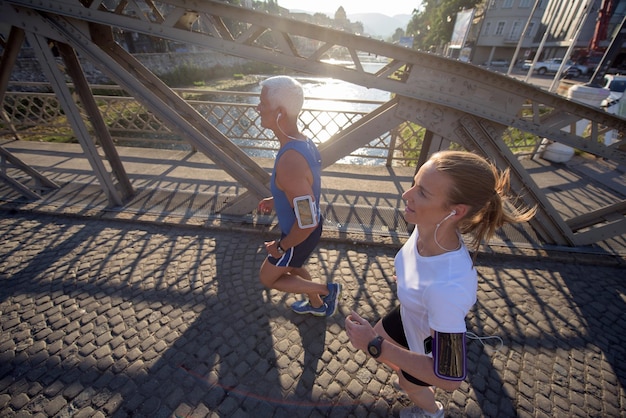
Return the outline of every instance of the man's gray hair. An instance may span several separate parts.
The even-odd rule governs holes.
[[[284,107],[289,117],[297,117],[302,109],[304,98],[304,92],[301,84],[290,76],[274,76],[265,80],[260,83],[261,87],[267,89],[267,99],[271,108]]]

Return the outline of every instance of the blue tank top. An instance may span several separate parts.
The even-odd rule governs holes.
[[[316,211],[318,215],[318,223],[320,219],[320,207],[321,175],[321,157],[317,148],[310,138],[305,140],[292,140],[285,144],[279,151],[276,157],[270,184],[272,195],[274,199],[274,209],[277,215],[280,229],[284,235],[288,234],[296,220],[295,214],[294,210],[285,193],[276,186],[275,178],[276,174],[276,167],[282,155],[288,150],[294,150],[301,154],[306,160],[313,176],[313,183],[312,187],[315,200]]]

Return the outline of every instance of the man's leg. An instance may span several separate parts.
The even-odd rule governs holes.
[[[312,281],[312,278],[308,271],[303,267],[299,267],[297,268],[293,268],[292,273],[294,273],[304,279],[308,281]]]
[[[319,307],[323,303],[322,296],[326,296],[324,294],[316,293],[311,294],[310,292],[307,296],[312,306]],[[303,267],[294,268],[291,273],[296,275],[312,283],[312,278],[309,272]],[[326,290],[325,294],[329,294],[327,285],[325,288]]]
[[[261,267],[260,272],[260,281],[266,287],[289,293],[304,294],[308,295],[312,307],[320,307],[323,303],[321,297],[329,293],[327,286],[325,285],[313,282],[309,273],[302,267],[297,268],[289,267],[279,267],[272,264],[266,258]]]

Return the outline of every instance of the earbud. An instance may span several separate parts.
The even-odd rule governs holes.
[[[456,210],[452,210],[439,224],[436,225],[438,226],[444,222],[448,219],[453,216],[457,214]]]
[[[442,221],[436,224],[436,227],[433,235],[435,243],[439,248],[447,252],[454,251],[455,251],[461,248],[462,244],[460,240],[456,249],[451,249],[444,247],[438,242],[437,237],[437,233],[440,226],[444,222],[451,217],[457,214],[456,210],[453,209]]]
[[[279,118],[283,117],[282,116],[282,112],[280,110],[277,114],[276,123],[276,128],[286,137],[291,140],[299,140],[297,137],[291,136],[286,133],[281,127],[279,123]],[[289,121],[288,121],[285,123],[289,123]]]

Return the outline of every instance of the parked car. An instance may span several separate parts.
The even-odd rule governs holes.
[[[567,78],[577,78],[581,76],[582,75],[586,75],[590,73],[590,72],[589,68],[583,65],[574,63],[565,68],[564,73]]]
[[[490,67],[490,66],[495,67],[493,66],[502,67],[508,67],[510,62],[508,60],[502,59],[493,59],[495,60],[488,61],[484,63],[485,66]]]
[[[583,70],[582,70],[580,65],[575,64],[575,65],[570,66],[565,68],[561,75],[562,78],[569,79],[577,78],[584,74],[588,74],[590,75],[594,72],[592,70],[588,68],[586,72],[583,73]]]
[[[541,75],[549,73],[556,73],[559,69],[563,61],[563,58],[553,58],[545,61],[538,61],[535,65],[534,70],[537,74]],[[564,74],[565,72],[572,77],[577,77],[588,74],[589,70],[587,66],[575,63],[570,60],[568,60],[564,69]],[[521,69],[527,70],[532,66],[532,60],[526,60]]]
[[[605,82],[602,88],[610,91],[609,96],[601,102],[601,107],[608,108],[612,106],[618,102],[626,89],[626,75],[619,75],[607,74],[604,78]]]
[[[599,55],[600,54],[590,54],[584,61],[584,65],[588,67],[589,71],[589,73],[594,73],[596,69],[600,63],[603,57],[603,54]]]

